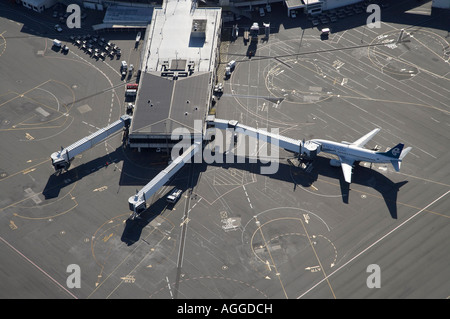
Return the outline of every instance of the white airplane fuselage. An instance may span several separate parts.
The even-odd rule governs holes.
[[[351,158],[355,161],[362,161],[374,163],[391,163],[392,160],[396,160],[394,158],[380,154],[379,152],[355,146],[350,144],[335,142],[327,140],[315,139],[311,141],[321,145],[321,151],[327,153],[336,155],[340,157]]]
[[[356,141],[352,143],[342,142],[341,143],[322,139],[315,139],[307,141],[304,145],[307,150],[316,149],[316,154],[323,152],[336,155],[338,159],[330,159],[330,165],[337,167],[341,167],[343,172],[345,181],[351,184],[353,166],[355,162],[359,162],[361,161],[373,163],[391,163],[396,171],[400,170],[401,163],[403,158],[411,149],[411,147],[404,149],[404,144],[400,143],[385,152],[381,152],[363,148],[363,147],[374,135],[378,133],[379,129],[378,128],[373,130]]]

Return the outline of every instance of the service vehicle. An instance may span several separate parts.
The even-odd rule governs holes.
[[[175,188],[171,191],[171,193],[166,197],[166,201],[172,204],[174,204],[178,201],[181,196],[182,192],[182,190]]]

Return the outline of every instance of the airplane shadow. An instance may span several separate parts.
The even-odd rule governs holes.
[[[348,184],[344,179],[341,168],[329,166],[329,158],[317,156],[313,163],[313,168],[310,173],[303,173],[296,176],[295,182],[307,187],[317,180],[319,176],[325,176],[339,180],[342,201],[347,204],[349,204],[351,186],[356,184],[372,188],[379,192],[383,198],[391,216],[393,219],[397,219],[397,196],[400,188],[409,181],[404,181],[396,183],[392,181],[384,175],[375,170],[377,169],[365,167],[355,163],[353,170],[352,183]]]
[[[389,211],[392,218],[397,219],[398,218],[397,211],[397,201],[398,193],[403,185],[407,184],[409,181],[404,181],[396,183],[392,181],[384,175],[375,171],[376,170],[360,166],[355,166],[353,176],[352,184],[355,183],[361,185],[370,187],[374,189],[379,192],[382,196]],[[349,187],[348,183],[344,182],[343,177],[339,179]],[[348,202],[348,195],[347,197],[347,204]]]
[[[288,182],[294,183],[294,190],[298,184],[304,187],[310,187],[321,176],[326,176],[335,179],[339,181],[342,200],[344,203],[349,204],[351,185],[360,185],[372,188],[379,192],[383,198],[392,218],[397,220],[397,195],[401,187],[409,181],[395,183],[385,176],[374,169],[365,167],[355,164],[353,171],[352,184],[348,184],[344,179],[341,168],[333,167],[329,165],[329,158],[317,156],[312,163],[313,169],[309,172],[286,163],[280,162],[278,169],[275,174],[267,175],[271,178]],[[261,176],[261,167],[269,164],[251,163],[246,158],[246,162],[242,164],[219,164],[213,163],[208,165],[227,169],[234,168],[247,171]],[[295,176],[291,173],[295,171],[297,173]],[[235,157],[235,163],[238,161]]]

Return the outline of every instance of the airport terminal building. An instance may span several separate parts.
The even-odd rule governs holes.
[[[288,17],[291,10],[300,10],[308,14],[320,14],[325,11],[330,10],[364,1],[365,0],[215,0],[214,3],[221,7],[225,7],[233,12],[238,13],[232,8],[243,8],[251,10],[254,7],[264,6],[268,4],[277,3],[283,3],[287,9]],[[51,7],[55,2],[62,2],[66,4],[73,3],[77,3],[84,6],[85,8],[102,10],[111,6],[118,6],[122,8],[126,6],[140,9],[148,7],[149,8],[158,7],[165,3],[164,0],[102,0],[35,0],[15,0],[21,2],[25,7],[41,12],[47,8]],[[450,9],[450,1],[446,0],[432,0],[432,6],[438,8]],[[139,15],[143,15],[140,11]]]
[[[183,128],[188,130],[192,139],[197,138],[201,139],[203,128],[194,127],[195,120],[199,120],[203,124],[210,109],[216,73],[216,65],[219,55],[221,24],[221,8],[197,8],[193,2],[187,1],[169,0],[164,3],[163,7],[154,9],[151,21],[145,32],[145,42],[141,58],[139,87],[135,104],[133,119],[129,132],[129,146],[133,148],[154,148],[169,149],[179,141],[172,139],[172,132],[177,129]]]
[[[178,143],[179,139],[173,138],[172,133],[178,129],[186,129],[193,140],[202,138],[204,127],[195,126],[196,121],[204,124],[212,104],[213,90],[216,79],[216,70],[219,57],[220,38],[222,22],[222,6],[228,9],[235,7],[245,11],[257,6],[264,6],[270,3],[283,2],[288,12],[299,9],[308,14],[319,14],[326,10],[361,2],[361,0],[258,0],[251,1],[239,0],[216,0],[218,7],[197,7],[197,2],[190,0],[164,0],[160,6],[156,2],[144,0],[136,0],[132,2],[108,0],[91,0],[82,2],[84,6],[89,8],[106,7],[104,22],[93,27],[99,29],[145,29],[144,45],[138,69],[140,73],[138,90],[136,96],[133,118],[128,137],[128,143],[131,148],[159,148],[168,150]],[[51,2],[56,0],[21,0],[24,5],[30,1],[38,3]],[[444,0],[434,0],[434,4],[442,4]]]

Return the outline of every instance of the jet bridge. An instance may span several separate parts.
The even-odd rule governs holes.
[[[157,175],[145,186],[133,196],[130,197],[128,201],[129,203],[129,207],[133,212],[133,218],[138,215],[147,208],[146,205],[146,201],[159,189],[167,182],[183,167],[185,163],[189,162],[192,157],[200,150],[202,146],[202,142],[198,141],[193,144],[183,152],[183,154],[174,159],[171,164]]]
[[[231,120],[216,119],[214,115],[206,117],[206,127],[225,130],[231,128],[237,133],[242,134],[256,138],[265,142],[275,144],[288,151],[296,153],[299,157],[309,159],[315,157],[321,150],[320,145],[311,141],[306,142],[266,131],[241,124],[237,121]],[[197,141],[191,145],[166,168],[157,175],[145,186],[133,196],[128,199],[130,209],[133,213],[132,218],[138,215],[147,208],[146,201],[153,195],[179,171],[203,146],[203,141]],[[61,150],[51,155],[52,163],[56,171],[69,168],[71,160],[77,155],[93,147],[97,144],[121,129],[129,127],[132,117],[128,115],[123,115],[120,119],[109,125]]]
[[[212,115],[207,117],[206,121],[208,129],[214,127],[222,130],[229,129],[233,129],[235,132],[256,138],[265,142],[278,145],[279,147],[291,152],[298,154],[303,158],[314,158],[320,151],[320,145],[309,141],[305,142],[301,140],[298,140],[277,134],[272,133],[262,129],[255,128],[241,124],[234,120],[228,120],[218,119]]]
[[[123,115],[120,119],[107,126],[88,136],[83,138],[69,146],[65,148],[61,148],[61,150],[52,154],[51,155],[52,164],[56,170],[54,171],[68,170],[71,162],[75,156],[93,147],[97,144],[118,131],[124,128],[128,128],[131,122],[131,117],[128,115]]]
[[[310,145],[301,141],[263,130],[240,124],[237,121],[217,119],[213,116],[208,116],[206,120],[207,128],[215,128],[223,130],[232,128],[238,133],[254,137],[269,143],[275,143],[280,147],[308,158],[317,154],[317,145]],[[202,147],[202,142],[198,141],[191,145],[183,154],[179,156],[165,169],[157,175],[145,186],[133,196],[129,197],[129,209],[133,212],[132,219],[137,216],[147,208],[146,203],[150,197],[176,174]]]

